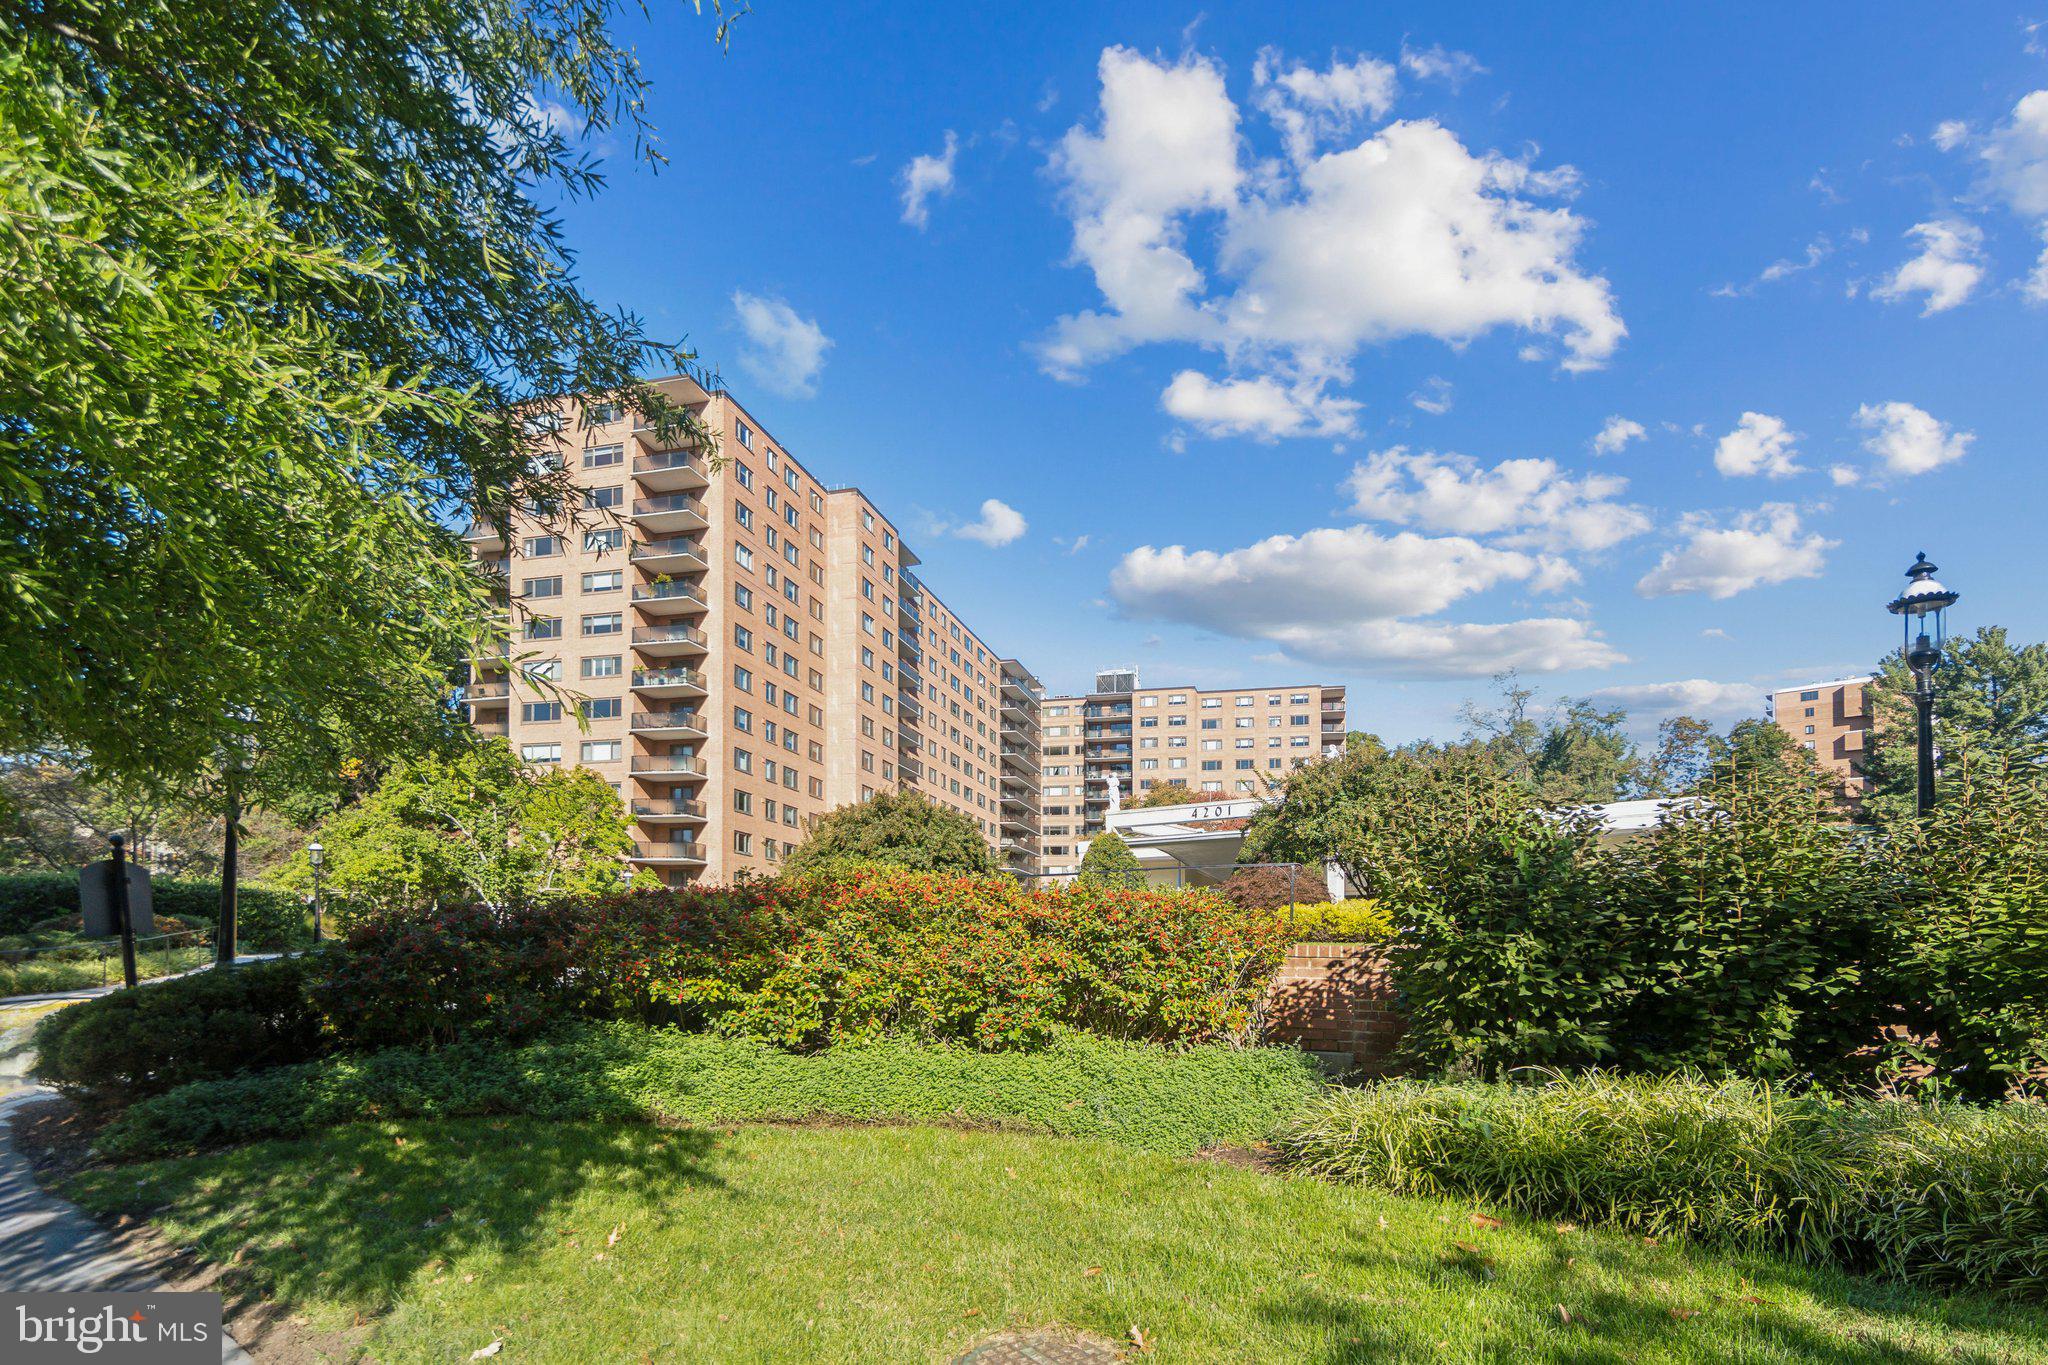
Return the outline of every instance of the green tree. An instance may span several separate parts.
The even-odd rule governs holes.
[[[621,134],[650,159],[639,68],[608,31],[615,0],[513,5],[348,0],[282,9],[232,0],[9,0],[0,75],[0,589],[0,750],[61,746],[108,772],[189,788],[252,734],[265,750],[264,780],[288,787],[332,778],[350,754],[446,745],[446,679],[491,616],[489,588],[446,523],[463,507],[499,516],[516,503],[559,506],[568,475],[541,457],[570,438],[531,418],[563,393],[597,394],[708,443],[710,434],[634,377],[676,358],[580,292],[560,229],[560,204],[598,189],[602,175],[565,127]]]
[[[341,902],[379,909],[472,901],[497,906],[558,896],[603,894],[625,885],[632,826],[617,795],[599,775],[589,769],[526,769],[503,740],[481,740],[452,758],[398,761],[366,797],[323,821],[316,834],[326,850],[325,885]],[[277,879],[292,889],[309,889],[311,869],[301,851]],[[656,884],[644,870],[638,884]]]
[[[1949,642],[1937,680],[1934,733],[1944,770],[1966,756],[2037,763],[2048,753],[2048,644],[2012,645],[2005,627],[1989,626]],[[1869,703],[1875,716],[1863,770],[1872,785],[1862,813],[1882,824],[1914,814],[1917,788],[1916,712],[1913,679],[1899,652],[1885,658],[1870,686]]]
[[[1184,782],[1170,781],[1154,787],[1125,808],[1140,809],[1194,803],[1199,798]]]
[[[839,807],[818,819],[805,840],[783,861],[786,872],[811,873],[842,871],[865,865],[881,865],[917,871],[992,875],[1002,870],[981,832],[967,816],[933,802],[916,791],[881,792],[863,802]]]
[[[1708,722],[1686,714],[1665,719],[1659,724],[1656,749],[1642,758],[1631,782],[1631,793],[1640,798],[1670,797],[1690,794],[1711,777],[1716,763],[1726,756],[1729,741],[1716,733]]]
[[[1540,799],[1563,804],[1588,804],[1614,801],[1630,778],[1636,763],[1634,748],[1625,731],[1626,712],[1617,708],[1601,708],[1586,700],[1565,698],[1539,718],[1535,690],[1522,685],[1511,671],[1495,677],[1499,701],[1488,709],[1469,702],[1460,712],[1468,728],[1463,744],[1484,752],[1502,772],[1525,783]]]
[[[1815,783],[1820,782],[1820,770],[1812,752],[1804,748],[1772,720],[1749,718],[1737,722],[1732,726],[1712,765],[1709,783],[1721,784],[1746,774],[1763,771],[1789,771]]]
[[[1082,861],[1077,881],[1087,885],[1109,885],[1135,888],[1143,886],[1142,866],[1136,855],[1116,831],[1107,830],[1091,839]]]

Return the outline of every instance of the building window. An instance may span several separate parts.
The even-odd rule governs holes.
[[[621,465],[623,461],[623,447],[620,443],[586,448],[583,457],[583,466],[587,469],[603,468]]]
[[[585,532],[583,539],[584,551],[594,553],[602,553],[621,549],[624,543],[624,528],[610,527]]]
[[[544,535],[525,538],[522,543],[522,555],[526,557],[549,557],[560,553],[560,541],[556,536]]]
[[[619,421],[624,411],[619,403],[600,403],[592,405],[585,410],[585,426],[607,425]]]
[[[561,619],[552,617],[534,617],[525,621],[524,636],[526,640],[546,640],[559,638],[561,634]]]
[[[618,613],[587,614],[581,619],[582,633],[587,636],[596,636],[620,633],[622,629],[622,615]]]
[[[617,741],[584,741],[580,747],[581,761],[586,763],[617,761],[621,755],[622,745]]]
[[[562,580],[558,575],[553,577],[531,578],[523,580],[521,596],[528,598],[547,598],[560,596],[562,592]]]
[[[561,755],[561,746],[558,742],[550,744],[527,744],[521,746],[520,753],[522,761],[530,763],[559,763]]]
[[[585,489],[582,503],[586,509],[599,510],[615,508],[621,505],[623,500],[623,486],[604,487]]]
[[[740,445],[751,450],[753,446],[753,434],[751,428],[745,422],[738,422],[736,426],[736,435]]]
[[[580,713],[586,720],[615,719],[622,714],[622,701],[618,698],[596,698],[583,700],[580,704]]]
[[[623,571],[603,571],[599,572],[585,573],[582,577],[582,590],[587,593],[613,591],[620,590],[623,586]]]
[[[622,672],[622,656],[611,656],[591,656],[583,658],[581,662],[581,676],[586,679],[608,678],[620,676]]]
[[[561,717],[561,704],[557,702],[531,702],[522,704],[522,722],[527,723],[544,723],[558,721]]]

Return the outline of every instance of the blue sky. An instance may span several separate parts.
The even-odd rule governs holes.
[[[2044,637],[2041,444],[2048,429],[2048,92],[2048,17],[1986,5],[1571,6],[1568,26],[1549,7],[1036,5],[996,18],[983,7],[803,7],[765,0],[721,55],[679,5],[626,32],[656,84],[649,109],[672,165],[657,175],[614,156],[610,188],[567,214],[587,286],[668,337],[686,336],[776,434],[826,480],[859,483],[906,524],[942,596],[1059,689],[1126,662],[1157,683],[1347,682],[1355,723],[1396,739],[1455,732],[1457,707],[1509,664],[1547,694],[1612,696],[1650,720],[1678,705],[1724,722],[1754,709],[1764,687],[1864,670],[1896,639],[1882,607],[1921,548],[1964,595],[1953,619]]]

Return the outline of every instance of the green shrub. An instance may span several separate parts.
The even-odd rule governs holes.
[[[1809,1260],[1831,1259],[1913,1281],[2039,1293],[2048,1267],[2048,1107],[2018,1102],[1983,1108],[1789,1094],[1763,1083],[1590,1074],[1530,1085],[1394,1081],[1318,1095],[1275,1139],[1283,1159],[1300,1172],[1417,1195],[1471,1198],[1539,1217],[1611,1224],[1650,1236],[1678,1234],[1709,1242],[1782,1249]]]
[[[244,965],[228,971],[205,971],[171,981],[102,996],[53,1013],[39,1025],[35,1037],[37,1077],[59,1088],[94,1101],[126,1100],[162,1092],[184,1084],[307,1059],[322,1051],[318,1018],[309,1000],[308,978],[314,964],[295,958]]]
[[[785,1053],[756,1040],[728,1039],[622,1023],[583,1023],[515,1048],[482,1039],[434,1052],[400,1048],[361,1056],[338,1056],[249,1076],[190,1085],[131,1107],[101,1135],[101,1151],[129,1158],[309,1132],[354,1120],[518,1113],[546,1118],[708,1123],[748,1120],[953,1121],[1106,1139],[1142,1149],[1183,1155],[1217,1143],[1255,1141],[1319,1087],[1311,1065],[1295,1050],[1198,1047],[1175,1051],[1067,1033],[1040,1052],[998,1054],[896,1041],[843,1045],[808,1057]]]
[[[913,871],[984,875],[999,873],[1000,865],[973,820],[914,791],[884,791],[861,802],[838,807],[816,820],[805,840],[785,857],[784,866],[788,872],[806,874],[845,872],[860,867],[895,867]]]
[[[310,913],[302,897],[282,890],[245,884],[237,888],[238,944],[249,951],[274,951],[302,944],[310,939]],[[77,872],[60,873],[0,874],[0,935],[22,933],[41,921],[65,917],[76,927],[81,910]],[[191,921],[212,925],[218,922],[220,887],[218,882],[162,878],[151,880],[152,910],[160,932],[169,932]]]
[[[1244,911],[1214,893],[1129,890],[1088,882],[1028,891],[1010,877],[969,878],[870,870],[840,878],[784,880],[776,894],[794,929],[763,982],[714,1021],[720,1030],[802,1049],[881,1035],[967,1043],[988,1049],[1039,1046],[1061,1029],[1081,1029],[1107,1037],[1162,1042],[1247,1038],[1255,1025],[1260,999],[1285,950],[1286,932],[1270,915]]]
[[[1338,902],[1324,902],[1296,907],[1291,915],[1284,909],[1280,913],[1293,938],[1298,941],[1385,943],[1394,937],[1393,914],[1375,900],[1366,898],[1350,898]]]
[[[1304,867],[1255,866],[1236,868],[1221,887],[1221,894],[1243,908],[1258,910],[1281,910],[1326,900],[1326,885],[1321,875]]]

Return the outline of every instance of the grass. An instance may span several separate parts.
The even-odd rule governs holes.
[[[71,1194],[99,1211],[145,1212],[176,1245],[197,1247],[247,1288],[329,1330],[372,1317],[365,1353],[382,1362],[459,1360],[501,1338],[499,1361],[945,1361],[991,1331],[1061,1322],[1117,1339],[1141,1327],[1157,1361],[2048,1361],[2048,1313],[1964,1296],[1945,1298],[1779,1261],[1519,1221],[1475,1222],[1471,1205],[1396,1196],[1073,1140],[929,1127],[678,1129],[510,1118],[351,1125],[303,1139],[90,1171],[73,1180]]]
[[[12,948],[39,948],[43,954],[16,963],[0,960],[0,996],[36,994],[83,989],[122,982],[119,939],[90,939],[74,933],[64,932],[34,936],[10,936],[1,946]],[[214,952],[210,945],[164,947],[140,944],[137,950],[138,978],[149,979],[194,969],[213,961]]]

